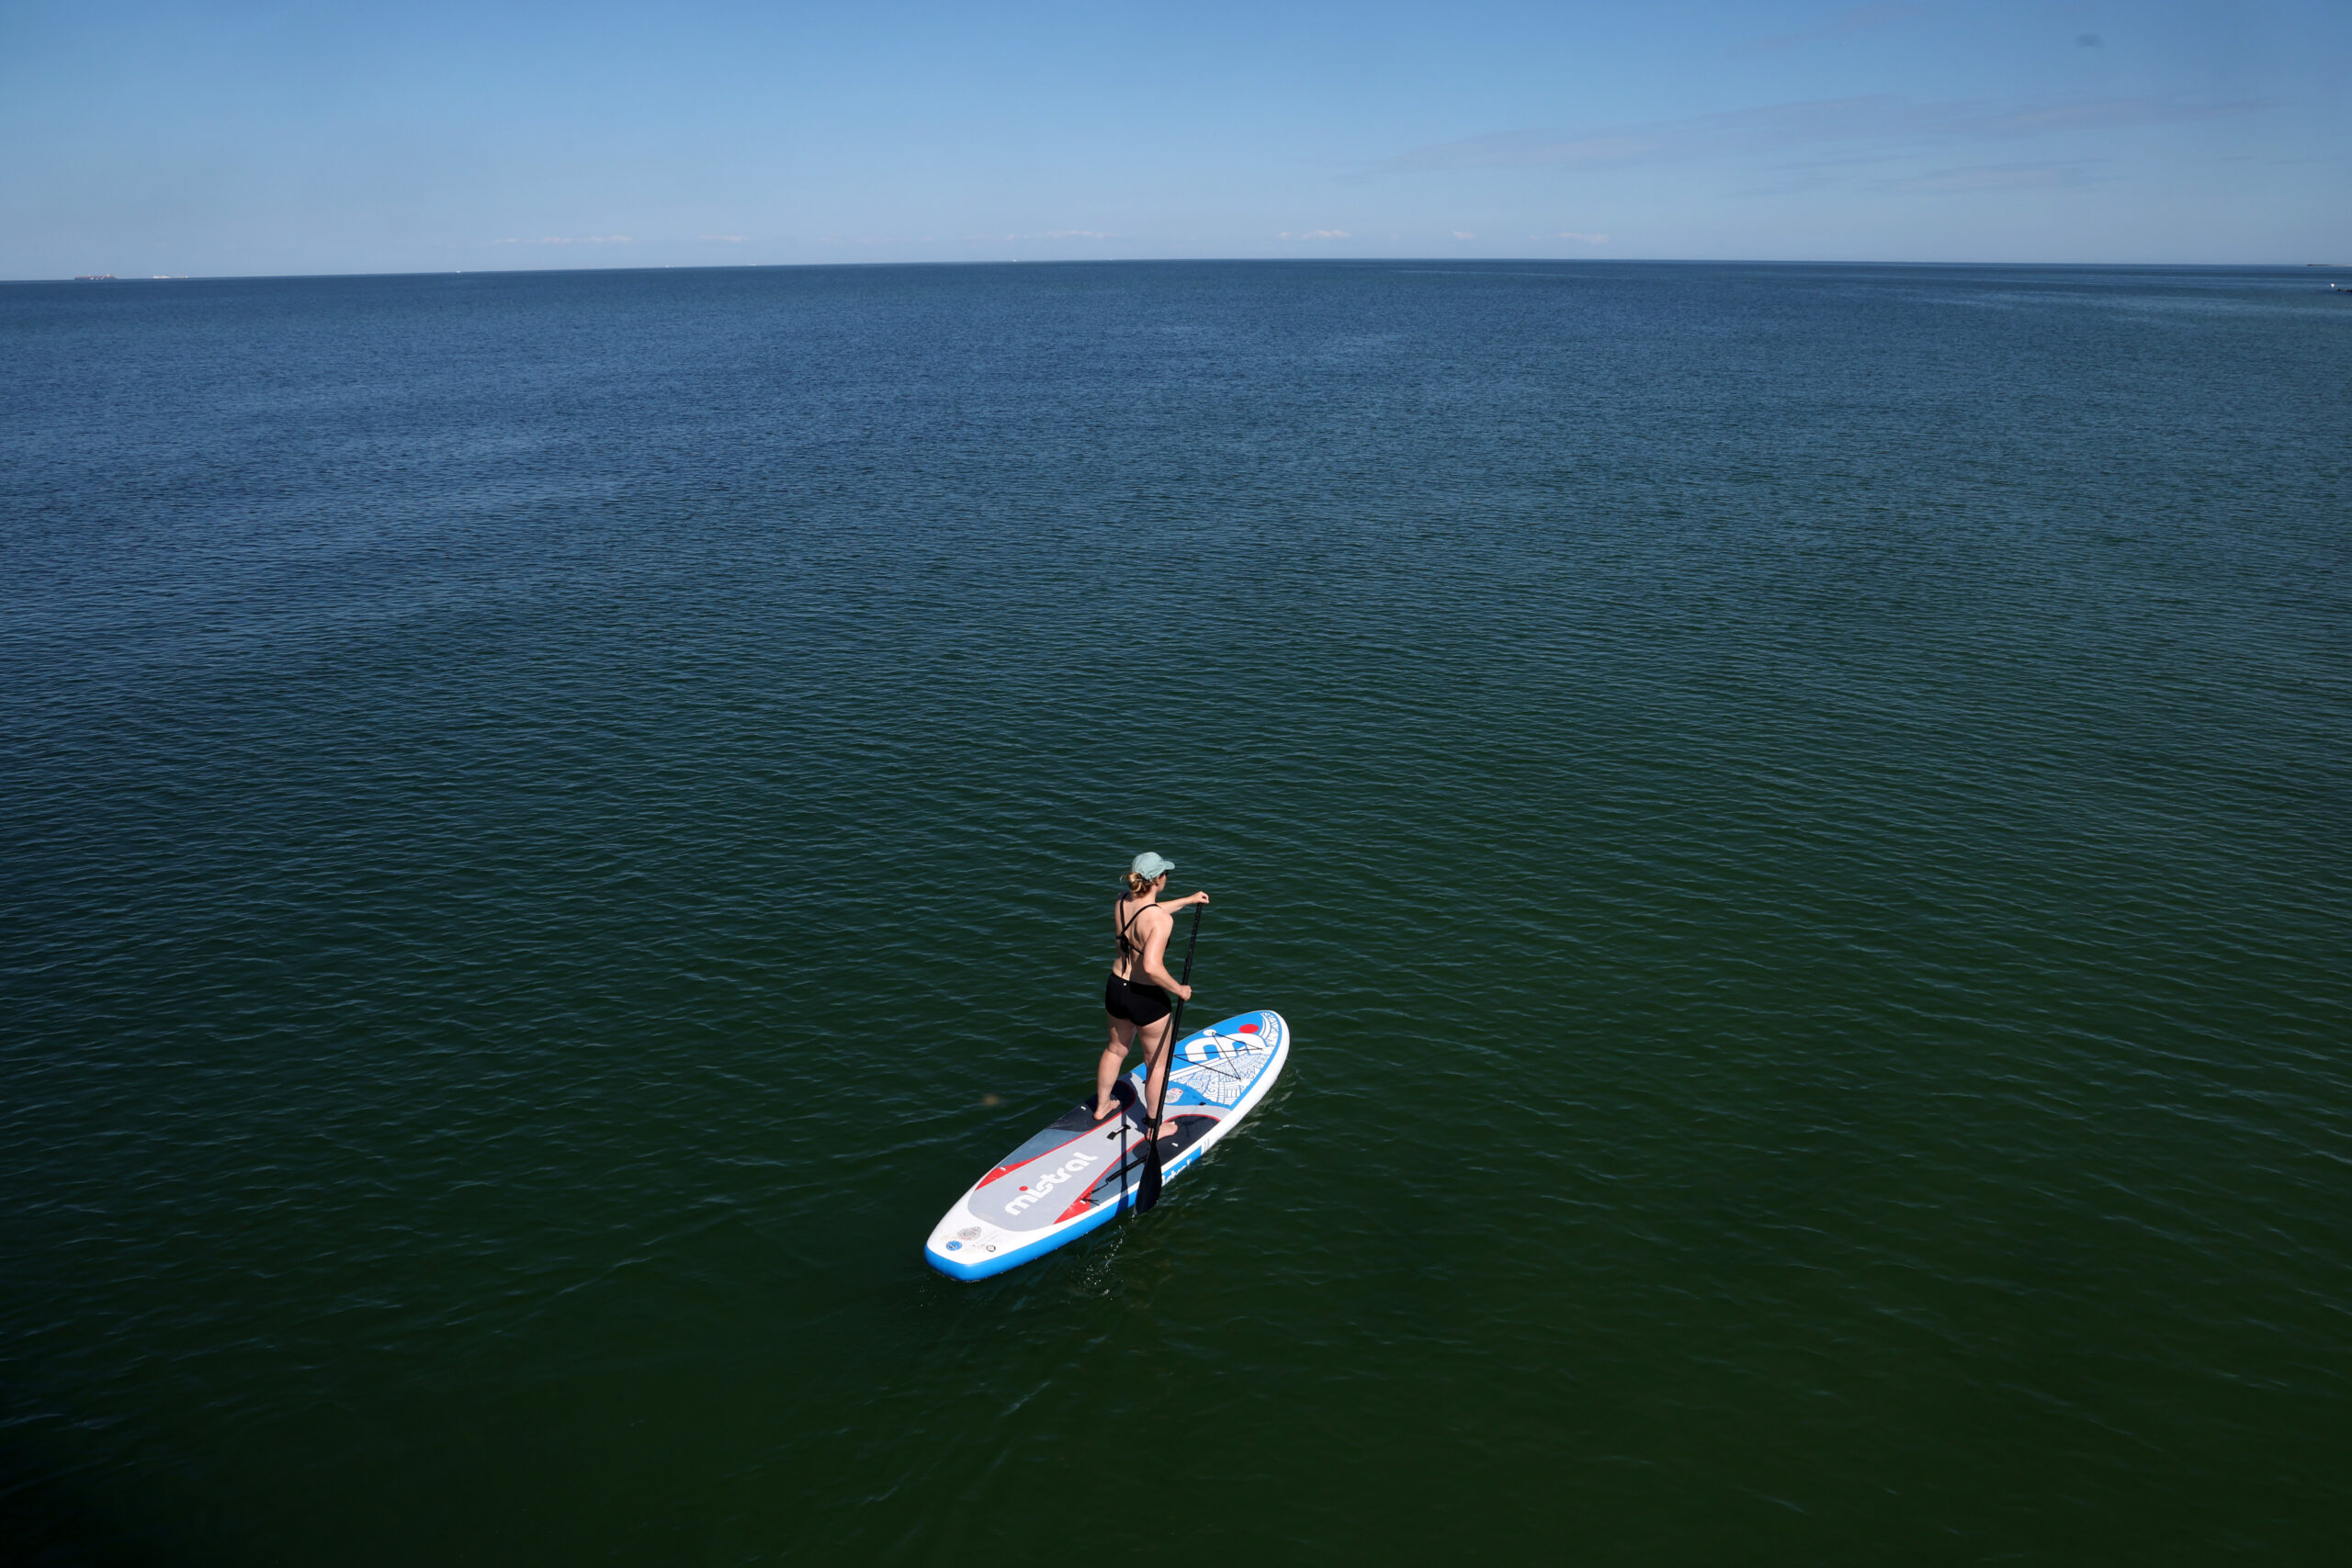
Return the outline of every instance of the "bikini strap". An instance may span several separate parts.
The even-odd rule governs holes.
[[[1146,911],[1155,907],[1156,902],[1143,905],[1124,919],[1117,938],[1119,949],[1123,953],[1140,953],[1128,939],[1128,933],[1136,920]]]

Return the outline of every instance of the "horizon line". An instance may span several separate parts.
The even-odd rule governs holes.
[[[244,282],[473,276],[505,276],[679,271],[723,271],[905,268],[1211,265],[1374,265],[1404,264],[1570,265],[1582,268],[1634,265],[1745,266],[1843,266],[2187,270],[2352,270],[2352,263],[2312,261],[2290,262],[1976,261],[1822,257],[1799,259],[1659,256],[1438,255],[1201,256],[934,260],[841,260],[521,267],[164,275],[80,274],[0,278],[0,286],[56,284],[65,282]]]

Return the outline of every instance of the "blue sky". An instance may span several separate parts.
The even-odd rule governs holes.
[[[2352,262],[2352,6],[2342,0],[1896,0],[1857,6],[1784,0],[1666,0],[1657,4],[1110,3],[512,5],[63,4],[0,0],[0,276],[212,275],[766,263],[1219,256],[1415,255],[2170,262]]]

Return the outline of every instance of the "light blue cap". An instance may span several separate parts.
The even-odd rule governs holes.
[[[1131,864],[1131,872],[1148,881],[1152,880],[1174,869],[1176,863],[1152,852],[1146,852],[1135,857]]]

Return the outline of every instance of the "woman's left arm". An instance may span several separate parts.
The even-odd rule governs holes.
[[[1143,974],[1151,983],[1177,997],[1189,999],[1190,989],[1169,974],[1164,964],[1166,946],[1175,926],[1171,916],[1165,923],[1152,922],[1154,928],[1145,941],[1142,963]],[[1156,907],[1163,910],[1176,906],[1171,904]]]

